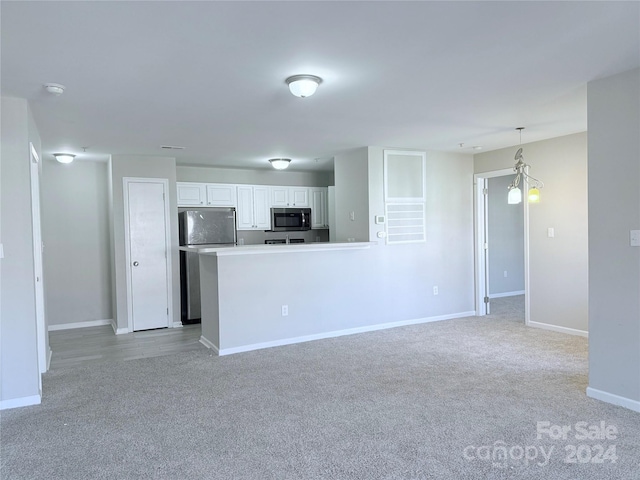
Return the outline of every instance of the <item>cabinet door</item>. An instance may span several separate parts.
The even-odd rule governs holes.
[[[318,188],[310,188],[311,209],[312,223],[311,225],[312,229],[319,229],[328,228],[327,209],[327,188],[318,187]]]
[[[205,204],[206,193],[205,184],[186,182],[177,182],[177,206],[204,206]]]
[[[255,229],[254,214],[253,187],[249,186],[237,186],[237,230],[251,230]]]
[[[309,207],[309,189],[305,187],[294,187],[289,189],[289,202],[291,207]]]
[[[262,230],[271,230],[270,202],[270,191],[269,187],[255,186],[253,188],[255,229]]]
[[[235,185],[227,184],[206,184],[207,204],[208,206],[231,207],[236,206],[237,202],[236,197],[236,190]]]
[[[289,194],[288,196],[289,191],[288,187],[270,187],[271,197],[271,207],[278,207],[280,208],[289,206]]]

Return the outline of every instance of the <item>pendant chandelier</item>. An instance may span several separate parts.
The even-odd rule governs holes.
[[[508,189],[508,204],[518,204],[522,202],[522,192],[519,186],[521,181],[524,187],[525,182],[529,186],[528,193],[528,199],[529,203],[539,203],[540,199],[540,189],[544,187],[544,183],[536,178],[529,175],[526,170],[529,166],[524,162],[523,149],[521,146],[517,151],[514,158],[516,162],[514,169],[516,176],[509,186]],[[520,134],[520,146],[522,130],[526,127],[519,127],[515,129],[518,130]]]

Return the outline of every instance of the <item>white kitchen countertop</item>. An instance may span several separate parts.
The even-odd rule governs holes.
[[[178,250],[206,255],[225,256],[255,254],[290,253],[295,253],[336,250],[345,250],[368,249],[377,242],[347,242],[343,243],[317,242],[312,243],[281,244],[267,245],[209,245],[187,246],[180,246]]]

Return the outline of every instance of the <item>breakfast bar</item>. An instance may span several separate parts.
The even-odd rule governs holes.
[[[202,319],[201,343],[214,350],[218,356],[352,333],[351,328],[362,326],[350,312],[362,300],[362,296],[353,296],[357,278],[370,263],[366,255],[375,243],[363,242],[266,245],[180,247],[184,251],[194,251],[199,254]]]

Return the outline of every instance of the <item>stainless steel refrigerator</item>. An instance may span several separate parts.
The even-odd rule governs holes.
[[[181,246],[214,245],[232,245],[236,243],[236,212],[234,208],[208,208],[197,210],[187,210],[179,213],[179,238]],[[199,260],[197,253],[180,251],[181,290],[181,316],[183,324],[200,322],[201,317],[201,306]]]

